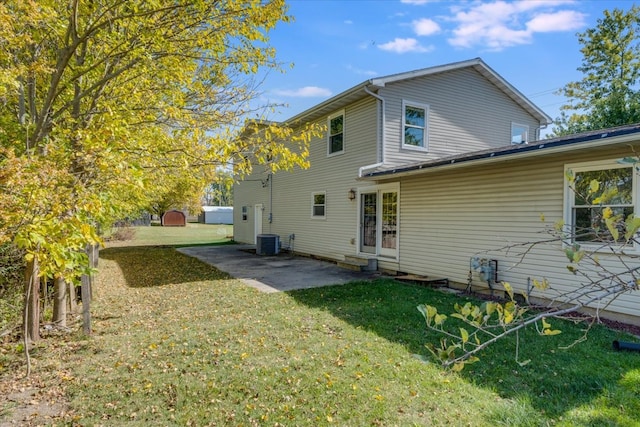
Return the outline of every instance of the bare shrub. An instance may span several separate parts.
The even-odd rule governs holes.
[[[135,228],[127,226],[122,227],[116,227],[111,234],[107,239],[111,241],[127,241],[132,240],[135,236]]]

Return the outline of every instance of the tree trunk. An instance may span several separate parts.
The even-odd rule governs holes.
[[[49,303],[48,299],[49,295],[48,290],[48,280],[45,276],[39,279],[40,286],[39,301],[40,306],[39,309],[39,313],[40,317],[39,322],[40,324],[44,323],[44,313],[45,313]]]
[[[67,298],[68,305],[68,309],[69,313],[77,314],[79,313],[79,309],[76,286],[72,283],[67,283],[67,290],[68,300]]]
[[[53,317],[53,324],[59,327],[65,328],[67,325],[67,285],[66,281],[62,278],[54,278],[54,294]]]
[[[91,324],[91,314],[90,309],[92,297],[92,276],[86,274],[81,276],[81,290],[82,304],[83,326],[83,330],[84,334],[89,335],[92,333]],[[98,259],[98,249],[97,245],[87,245],[85,250],[89,259],[89,265],[93,268],[97,267]]]
[[[96,244],[88,246],[88,255],[90,263],[91,268],[96,268],[98,267],[99,255],[99,250],[100,246],[99,244]]]
[[[90,312],[91,290],[91,280],[89,275],[85,274],[81,276],[81,290],[82,304],[83,326],[83,333],[86,335],[91,335],[92,332],[91,327],[91,316]]]
[[[28,342],[37,342],[40,338],[39,332],[40,322],[40,307],[39,300],[40,284],[38,261],[34,259],[27,262],[25,273],[25,289],[24,312],[24,326],[25,340]]]

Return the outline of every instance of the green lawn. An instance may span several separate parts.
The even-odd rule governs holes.
[[[108,240],[106,247],[140,246],[167,245],[174,245],[174,246],[187,245],[220,244],[229,241],[233,235],[233,225],[227,225],[208,224],[194,223],[187,223],[186,227],[163,227],[158,225],[133,227],[127,227],[131,232],[133,239],[121,241],[117,240]],[[114,228],[113,233],[119,229]]]
[[[452,306],[457,297],[434,290],[385,280],[265,295],[169,248],[117,248],[104,250],[96,294],[94,336],[78,353],[68,391],[78,424],[183,425],[497,425],[637,425],[640,421],[640,385],[639,354],[612,352],[610,343],[621,335],[603,328],[593,329],[586,342],[562,350],[581,336],[583,325],[567,322],[559,326],[564,334],[542,338],[529,331],[521,336],[520,360],[531,359],[529,364],[521,367],[514,359],[515,342],[511,340],[496,345],[481,355],[481,362],[458,374],[442,370],[439,366],[418,361],[413,354],[426,354],[424,342],[438,339],[427,334],[416,305],[426,302],[444,308]]]
[[[553,323],[564,332],[558,336],[540,337],[530,330],[520,336],[520,360],[532,359],[525,367],[515,361],[515,340],[501,342],[480,355],[481,361],[457,374],[418,360],[414,354],[427,354],[424,343],[440,339],[426,332],[417,304],[428,303],[447,311],[460,297],[419,286],[402,284],[389,279],[266,295],[166,246],[148,247],[113,247],[102,251],[94,303],[94,334],[89,340],[76,336],[54,363],[45,346],[34,353],[36,369],[55,366],[71,407],[64,423],[79,425],[163,425],[404,426],[410,425],[527,426],[555,425],[570,426],[631,426],[640,425],[640,353],[613,352],[610,345],[614,339],[632,340],[628,336],[596,326],[582,344],[570,345],[583,334],[584,325],[570,322]]]

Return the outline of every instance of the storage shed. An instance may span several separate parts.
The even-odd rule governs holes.
[[[221,206],[203,206],[198,218],[198,222],[206,224],[233,224],[233,207]]]
[[[186,226],[186,218],[185,214],[181,211],[175,210],[171,210],[164,213],[161,218],[161,226]]]

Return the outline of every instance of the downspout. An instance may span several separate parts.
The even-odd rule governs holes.
[[[545,129],[550,125],[548,124],[539,124],[541,125],[537,128],[536,129],[536,136],[535,140],[537,140],[539,141],[541,137],[541,131]]]
[[[269,188],[269,213],[268,217],[269,229],[270,234],[271,232],[271,226],[273,219],[273,173],[268,174]]]
[[[379,160],[377,163],[360,167],[358,173],[358,177],[362,178],[365,170],[369,169],[373,169],[382,166],[384,163],[385,132],[386,116],[386,112],[385,99],[379,95],[369,90],[366,85],[363,90],[368,94],[380,101],[382,110],[381,127],[380,131],[378,135],[377,148],[377,159]]]

